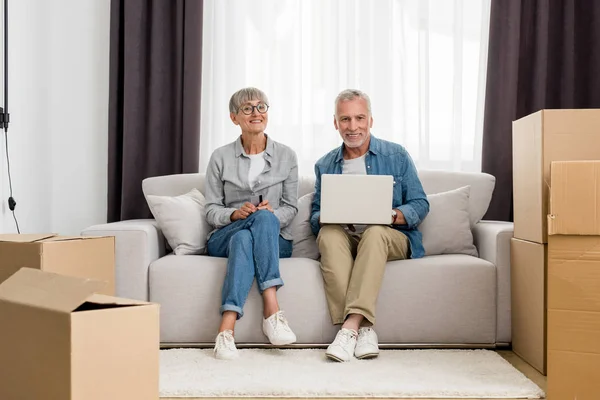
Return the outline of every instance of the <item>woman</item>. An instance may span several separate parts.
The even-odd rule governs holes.
[[[214,349],[215,357],[221,359],[235,359],[238,355],[233,334],[236,320],[243,316],[243,307],[255,277],[263,299],[263,331],[273,345],[283,345],[295,342],[296,338],[279,307],[275,291],[283,285],[279,270],[279,258],[291,257],[292,247],[290,224],[297,212],[298,182],[297,156],[292,149],[271,139],[265,132],[268,120],[268,99],[263,92],[255,88],[244,88],[233,94],[229,104],[231,122],[240,127],[241,135],[237,140],[214,151],[207,167],[205,188],[207,221],[214,229],[208,238],[208,252],[209,256],[228,257],[227,271],[222,290],[221,322]]]

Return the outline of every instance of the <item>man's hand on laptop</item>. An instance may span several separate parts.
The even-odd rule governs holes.
[[[401,225],[405,225],[406,223],[405,217],[401,211],[397,209],[395,209],[393,210],[397,213],[396,214],[395,218],[393,218],[392,224]]]
[[[274,212],[271,206],[270,205],[268,200],[265,200],[258,204],[257,209],[260,210],[267,210],[271,212]]]
[[[236,221],[241,219],[245,219],[251,214],[256,211],[257,211],[257,207],[256,207],[252,204],[250,202],[246,202],[237,210],[232,213],[230,217],[231,221]]]

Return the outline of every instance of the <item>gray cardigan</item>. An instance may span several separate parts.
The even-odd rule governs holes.
[[[289,147],[273,140],[267,136],[266,148],[264,152],[265,168],[258,177],[255,186],[251,188],[249,184],[248,177],[251,161],[243,148],[240,136],[236,141],[216,149],[213,153],[207,167],[204,193],[206,200],[205,212],[207,221],[214,229],[209,236],[217,229],[221,228],[231,223],[230,216],[254,195],[262,195],[263,199],[267,199],[280,223],[282,237],[288,240],[292,239],[291,231],[289,225],[297,213],[298,191],[298,165],[296,153]]]

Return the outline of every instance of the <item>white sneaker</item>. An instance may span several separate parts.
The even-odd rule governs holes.
[[[326,356],[331,359],[340,362],[349,361],[353,356],[357,341],[357,332],[352,329],[341,328],[334,340],[328,347],[326,351]]]
[[[354,353],[355,357],[361,359],[365,359],[377,357],[379,355],[378,340],[377,334],[375,332],[371,327],[363,327],[359,329],[358,334],[357,344]]]
[[[232,360],[238,358],[239,353],[236,347],[234,338],[232,330],[225,330],[217,335],[215,342],[214,352],[215,358],[225,360]]]
[[[289,326],[287,321],[282,311],[280,310],[266,319],[263,319],[262,329],[264,334],[267,336],[271,344],[279,346],[285,345],[293,343],[297,340],[295,335]]]

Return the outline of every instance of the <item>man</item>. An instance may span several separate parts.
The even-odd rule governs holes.
[[[421,235],[417,228],[429,211],[429,203],[410,155],[401,145],[379,139],[369,133],[373,123],[369,96],[357,90],[345,90],[338,95],[335,102],[334,125],[343,140],[342,146],[333,150],[320,159],[315,165],[316,183],[310,223],[321,253],[321,264],[329,310],[333,324],[343,325],[326,352],[328,358],[338,361],[348,361],[354,356],[360,359],[377,357],[379,352],[377,335],[374,330],[376,303],[387,261],[422,257],[424,253]],[[346,226],[320,224],[321,178],[322,174],[355,174],[392,175],[394,179],[392,210],[390,210],[390,225]]]

